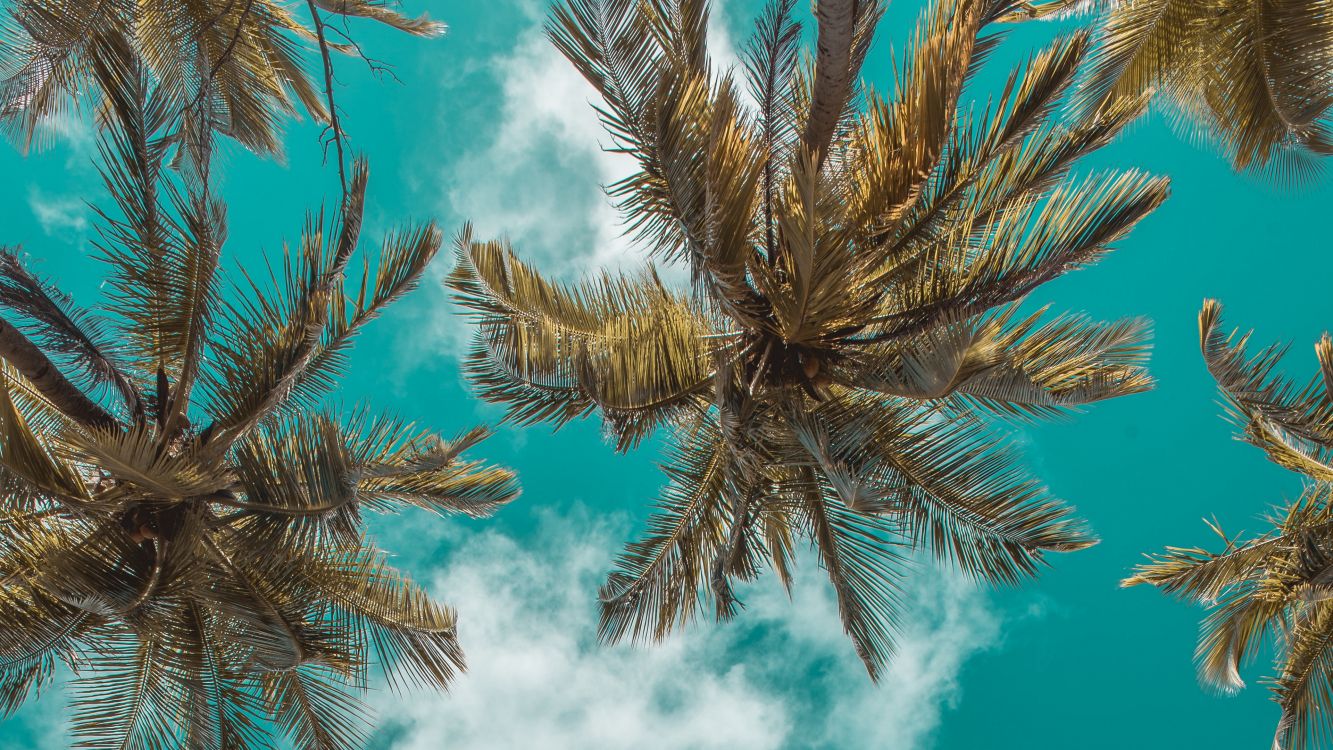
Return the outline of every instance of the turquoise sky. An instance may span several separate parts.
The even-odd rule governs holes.
[[[1258,678],[1268,661],[1245,672],[1252,685],[1238,697],[1212,697],[1197,686],[1191,659],[1199,612],[1150,590],[1117,588],[1141,554],[1171,544],[1213,544],[1201,518],[1215,515],[1227,531],[1257,530],[1264,510],[1300,492],[1297,480],[1233,438],[1198,352],[1196,314],[1205,295],[1223,299],[1230,324],[1256,328],[1257,341],[1294,341],[1288,370],[1302,377],[1314,371],[1311,345],[1333,319],[1327,218],[1333,186],[1327,178],[1290,190],[1231,173],[1225,161],[1152,115],[1081,169],[1134,166],[1173,177],[1173,196],[1103,263],[1040,289],[1032,300],[1107,318],[1142,314],[1156,321],[1155,392],[1101,405],[1071,420],[1018,432],[1040,474],[1089,519],[1104,541],[1089,551],[1052,558],[1052,568],[1022,589],[986,593],[924,565],[909,598],[918,605],[902,639],[902,657],[881,687],[870,686],[837,627],[832,602],[809,564],[791,603],[767,582],[750,589],[742,617],[725,627],[703,626],[656,649],[595,647],[595,589],[619,548],[640,526],[660,481],[657,444],[616,457],[593,422],[562,429],[502,430],[477,453],[519,470],[526,494],[491,521],[459,523],[412,515],[378,520],[376,530],[404,566],[460,611],[471,671],[449,695],[375,696],[383,721],[372,746],[382,750],[437,748],[944,748],[1260,748],[1269,744],[1278,714]],[[353,61],[342,61],[340,98],[354,147],[372,161],[368,238],[411,220],[437,219],[449,233],[471,218],[482,236],[507,232],[525,254],[551,273],[573,277],[596,266],[631,267],[641,261],[619,236],[614,213],[598,189],[625,167],[603,152],[587,88],[539,35],[544,5],[534,0],[453,3],[408,1],[451,24],[445,39],[422,41],[363,26],[361,37],[374,56],[393,63],[403,84],[377,80]],[[499,417],[468,394],[456,362],[467,332],[438,285],[452,258],[439,258],[429,281],[358,341],[340,401],[396,411],[447,433]],[[73,121],[60,126],[61,146],[24,157],[8,146],[0,152],[3,242],[23,245],[37,268],[87,303],[98,294],[100,267],[90,250],[92,215],[83,204],[100,196],[88,126]],[[335,195],[333,171],[321,164],[317,127],[293,125],[285,164],[229,153],[222,192],[230,199],[230,271],[297,236],[306,210]],[[0,726],[0,748],[63,747],[63,698],[56,688]],[[904,41],[921,3],[902,0],[888,14],[865,73],[871,82],[886,80],[889,45]],[[760,2],[717,2],[713,45],[723,62],[742,42]],[[1016,33],[969,96],[982,99],[1004,66],[1050,34],[1050,27],[1025,27]]]

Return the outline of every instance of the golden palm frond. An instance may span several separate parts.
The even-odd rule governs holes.
[[[1199,318],[1202,351],[1209,371],[1217,381],[1233,417],[1242,428],[1243,438],[1264,450],[1274,462],[1318,480],[1327,480],[1333,472],[1327,465],[1333,458],[1333,392],[1329,388],[1329,345],[1327,337],[1315,347],[1321,372],[1302,387],[1275,371],[1287,348],[1271,345],[1251,358],[1246,351],[1249,336],[1226,335],[1222,331],[1221,306],[1216,300],[1206,300]]]
[[[1107,14],[1097,36],[1093,67],[1080,92],[1080,107],[1092,111],[1117,98],[1155,91],[1168,101],[1172,110],[1199,130],[1202,137],[1215,140],[1238,170],[1271,170],[1286,178],[1304,179],[1318,167],[1312,157],[1333,153],[1330,109],[1333,105],[1333,5],[1323,0],[1312,2],[1261,2],[1249,0],[1058,0],[1036,4],[1023,3],[1009,18],[1058,17],[1089,11]]]
[[[614,641],[627,634],[637,638],[663,639],[676,626],[692,620],[699,604],[699,590],[708,583],[709,568],[722,544],[726,530],[725,504],[730,493],[727,486],[732,473],[727,464],[730,458],[716,423],[706,418],[679,429],[678,439],[672,442],[672,454],[663,468],[669,479],[656,514],[649,520],[647,537],[628,546],[601,592],[602,614],[600,629],[603,638]]]
[[[1203,623],[1196,655],[1202,682],[1230,693],[1244,687],[1239,668],[1252,660],[1260,646],[1269,645],[1277,652],[1271,689],[1282,711],[1273,746],[1282,750],[1298,750],[1321,746],[1332,730],[1327,709],[1330,700],[1328,642],[1333,636],[1333,623],[1329,623],[1329,605],[1333,598],[1333,517],[1330,513],[1330,485],[1311,485],[1303,497],[1269,519],[1275,530],[1248,541],[1230,539],[1214,526],[1225,547],[1220,554],[1198,549],[1171,548],[1142,566],[1123,585],[1150,584],[1212,610]]]
[[[348,194],[332,221],[311,217],[299,242],[277,263],[229,291],[218,269],[226,237],[225,209],[202,184],[165,167],[163,87],[141,70],[109,93],[103,173],[115,205],[100,211],[100,249],[109,269],[108,297],[100,312],[78,307],[50,283],[31,274],[16,251],[0,251],[0,657],[0,710],[11,712],[49,680],[60,661],[75,669],[72,733],[78,747],[272,748],[277,730],[302,747],[359,747],[367,738],[367,709],[359,699],[377,662],[391,684],[443,687],[464,667],[454,613],[392,567],[364,530],[362,512],[397,512],[407,506],[482,518],[518,494],[512,472],[462,457],[489,433],[474,429],[451,441],[402,420],[361,410],[343,415],[322,406],[346,363],[347,349],[363,326],[416,285],[442,242],[433,224],[389,234],[377,258],[363,257],[360,231],[369,169],[356,162]],[[344,278],[354,264],[365,268],[358,280]]]
[[[443,34],[445,26],[426,17],[408,17],[380,0],[308,0],[294,13],[289,4],[270,0],[105,1],[59,0],[17,0],[7,4],[0,20],[0,118],[13,137],[26,146],[41,135],[41,123],[68,110],[78,94],[92,89],[107,95],[124,84],[120,71],[106,59],[124,54],[141,61],[145,73],[161,91],[169,129],[164,134],[168,141],[181,146],[185,159],[201,155],[198,147],[216,131],[262,154],[280,154],[282,119],[303,109],[317,121],[328,122],[337,115],[332,105],[331,77],[322,66],[312,68],[310,56],[326,63],[330,51],[360,56],[378,73],[391,72],[383,63],[367,58],[345,24],[328,24],[323,17],[366,18],[420,37]]]
[[[623,451],[662,426],[669,434],[668,482],[643,538],[628,547],[601,592],[603,639],[662,639],[706,608],[719,618],[732,617],[741,604],[733,582],[750,580],[768,566],[788,583],[800,539],[812,543],[838,597],[843,624],[872,677],[882,674],[901,612],[898,590],[912,555],[927,554],[985,581],[1012,584],[1036,573],[1048,552],[1080,549],[1093,541],[1068,508],[1045,490],[991,428],[988,414],[1046,416],[1151,387],[1145,371],[1147,328],[1140,320],[1100,323],[1077,316],[1024,316],[1015,307],[1048,280],[1097,260],[1165,198],[1166,181],[1132,171],[1067,178],[1075,161],[1107,143],[1144,108],[1143,98],[1122,98],[1096,115],[1066,125],[1053,122],[1090,50],[1086,33],[1064,35],[1014,69],[995,104],[981,111],[959,102],[968,80],[997,42],[988,25],[1014,9],[1008,1],[941,0],[927,8],[888,93],[856,84],[881,8],[879,3],[818,2],[818,51],[809,70],[799,64],[800,29],[788,0],[771,2],[746,49],[743,75],[755,106],[739,100],[730,72],[712,67],[705,56],[706,3],[665,0],[570,0],[556,9],[548,29],[553,42],[603,96],[599,111],[618,148],[634,158],[639,170],[612,188],[633,234],[657,257],[689,264],[691,290],[671,291],[654,274],[611,276],[570,284],[547,280],[502,242],[474,242],[465,231],[449,285],[479,325],[466,370],[486,400],[505,405],[508,419],[525,424],[599,415]]]
[[[1315,347],[1320,373],[1302,387],[1275,371],[1287,348],[1273,345],[1252,356],[1246,351],[1250,334],[1223,333],[1220,303],[1207,299],[1199,316],[1201,348],[1210,373],[1215,378],[1244,440],[1264,450],[1271,460],[1310,479],[1302,497],[1266,520],[1274,530],[1246,541],[1230,539],[1213,525],[1224,544],[1223,552],[1214,553],[1198,548],[1171,548],[1142,565],[1124,585],[1149,584],[1212,610],[1205,619],[1196,653],[1201,679],[1208,685],[1232,692],[1245,686],[1238,671],[1262,645],[1271,647],[1276,653],[1271,689],[1283,712],[1273,741],[1276,750],[1298,750],[1324,746],[1333,734],[1333,662],[1328,644],[1333,643],[1333,466],[1333,394],[1330,390],[1333,343],[1326,334]]]
[[[704,408],[713,375],[711,327],[685,299],[670,290],[651,272],[642,278],[618,279],[606,276],[597,281],[571,287],[549,282],[516,258],[506,243],[473,243],[466,229],[458,238],[458,263],[450,279],[462,304],[478,314],[481,332],[469,366],[487,398],[508,404],[508,418],[523,424],[547,420],[560,424],[598,409],[605,415],[622,449],[634,446],[670,415]]]

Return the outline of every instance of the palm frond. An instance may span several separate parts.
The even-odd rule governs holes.
[[[239,493],[245,500],[219,497],[221,505],[239,508],[252,517],[241,528],[243,535],[258,549],[279,542],[296,547],[357,544],[359,540],[358,469],[353,463],[340,426],[326,414],[303,414],[252,432],[235,446],[234,463]]]
[[[1099,115],[1070,127],[1045,125],[1039,120],[1020,118],[998,128],[964,127],[920,198],[892,231],[886,231],[888,261],[881,273],[888,281],[911,277],[933,260],[932,253],[954,240],[950,232],[957,228],[959,210],[975,218],[974,230],[986,231],[1019,207],[1036,204],[1067,175],[1076,160],[1106,145],[1142,112],[1148,100],[1141,98],[1120,100]],[[1049,98],[1037,111],[1055,105]],[[993,143],[992,132],[1002,134]],[[1018,116],[1017,102],[1013,111]]]
[[[0,371],[0,462],[11,476],[18,477],[39,490],[59,498],[82,499],[88,495],[85,483],[76,468],[55,456],[30,427],[26,415],[18,409],[14,397],[15,388],[10,375]]]
[[[98,68],[103,78],[117,80],[106,84],[112,117],[99,147],[103,159],[102,178],[117,207],[117,213],[98,211],[102,220],[99,247],[109,268],[111,308],[128,323],[124,328],[132,343],[131,352],[147,370],[162,370],[176,382],[170,412],[185,407],[197,364],[219,305],[216,273],[226,232],[224,211],[220,204],[164,178],[169,102],[151,89],[145,72],[129,50],[112,49],[98,59]]]
[[[1286,3],[1266,3],[1258,7],[1247,4],[1227,4],[1198,25],[1206,63],[1196,72],[1202,92],[1197,95],[1216,127],[1236,169],[1262,168],[1283,151],[1309,151],[1316,154],[1333,153],[1333,136],[1326,119],[1333,101],[1333,20],[1328,16],[1333,4],[1322,2],[1300,8]],[[1299,168],[1300,162],[1279,159],[1275,166]]]
[[[385,240],[372,277],[368,261],[354,296],[341,286],[335,287],[330,322],[309,364],[298,378],[288,403],[309,405],[319,397],[333,390],[337,376],[345,366],[346,353],[355,337],[365,325],[377,318],[385,308],[416,288],[427,267],[439,251],[442,241],[438,228],[432,223],[391,235]]]
[[[1147,391],[1154,384],[1145,367],[1149,351],[1150,326],[1147,320],[1133,319],[1101,324],[1080,315],[1063,315],[1042,323],[1040,312],[1008,326],[1009,314],[997,315],[982,328],[988,347],[994,349],[994,365],[964,379],[955,390],[981,404],[1006,413],[1040,415],[1054,413],[1102,400]]]
[[[316,6],[335,14],[373,19],[399,30],[417,36],[429,37],[442,35],[447,27],[443,23],[431,20],[427,16],[409,17],[379,2],[372,0],[316,0]]]
[[[849,146],[854,156],[853,183],[847,209],[853,221],[861,225],[893,222],[915,200],[953,134],[958,99],[977,52],[977,34],[982,22],[983,2],[969,0],[965,2],[936,2],[925,12],[895,78],[896,89],[889,100],[872,95]]]
[[[1289,631],[1285,635],[1285,661],[1273,687],[1274,697],[1281,707],[1282,712],[1275,737],[1274,746],[1283,750],[1301,750],[1319,747],[1333,738],[1333,722],[1328,718],[1333,711],[1333,602],[1320,602],[1298,613]]]
[[[246,301],[226,308],[225,340],[218,343],[215,373],[209,384],[214,433],[212,451],[222,452],[283,406],[323,350],[319,344],[331,324],[334,303],[343,299],[338,286],[359,240],[368,170],[365,161],[356,162],[350,189],[326,250],[324,234],[316,218],[309,222],[296,252],[288,251],[274,290],[267,293],[252,279]],[[334,333],[348,325],[344,319]]]
[[[75,714],[70,727],[75,747],[91,750],[109,747],[178,747],[184,739],[182,727],[171,720],[183,703],[185,686],[170,678],[168,664],[171,657],[166,643],[156,639],[136,639],[130,632],[114,631],[103,635],[114,645],[104,653],[95,656],[96,671],[75,680],[72,704]]]
[[[743,55],[748,93],[757,106],[760,145],[766,154],[760,186],[763,209],[765,255],[774,255],[776,237],[773,216],[773,206],[777,188],[793,158],[798,141],[797,120],[798,116],[793,88],[797,79],[801,25],[791,17],[796,0],[769,0]]]
[[[1192,548],[1171,548],[1142,565],[1122,585],[1150,584],[1188,600],[1205,604],[1212,610],[1203,623],[1196,653],[1201,681],[1229,693],[1244,687],[1239,667],[1252,659],[1259,646],[1268,645],[1278,652],[1277,671],[1271,686],[1283,713],[1275,737],[1275,748],[1301,748],[1319,746],[1330,730],[1326,719],[1333,665],[1329,660],[1330,563],[1333,559],[1333,517],[1330,513],[1329,485],[1319,483],[1269,520],[1274,530],[1246,542],[1229,538],[1213,525],[1225,546],[1220,554]]]
[[[633,446],[674,413],[697,409],[713,375],[708,323],[651,273],[639,278],[607,276],[573,286],[553,284],[516,259],[505,243],[469,243],[465,233],[459,241],[459,259],[449,282],[459,302],[473,311],[480,328],[467,368],[474,378],[483,383],[482,398],[507,405],[510,419],[520,423],[550,420],[560,424],[600,408],[623,449]]]
[[[924,549],[975,578],[1011,584],[1036,573],[1045,551],[1075,551],[1096,543],[1066,505],[1051,497],[1017,460],[1017,456],[979,422],[925,409],[844,398],[825,401],[804,420],[795,420],[796,436],[818,472],[850,511],[893,518],[914,547]]]
[[[1028,473],[985,416],[1043,416],[1146,389],[1147,327],[1141,321],[1093,322],[1080,316],[1018,317],[1016,306],[1040,285],[1097,260],[1166,197],[1167,181],[1130,171],[1067,179],[1077,160],[1104,146],[1144,109],[1146,96],[1118,97],[1084,118],[1055,122],[1090,47],[1086,33],[1062,36],[1014,69],[997,101],[980,110],[959,103],[998,42],[985,27],[1029,7],[1009,0],[939,0],[925,12],[888,96],[864,92],[857,80],[883,7],[877,2],[818,2],[816,50],[809,65],[799,63],[792,2],[769,2],[743,57],[753,111],[740,108],[731,76],[711,70],[702,47],[705,2],[567,0],[546,27],[554,43],[601,95],[600,113],[617,149],[636,159],[638,171],[611,188],[633,233],[657,256],[689,263],[691,295],[669,293],[653,274],[558,285],[517,259],[506,242],[473,243],[465,231],[450,285],[478,326],[465,371],[485,399],[503,405],[511,422],[556,424],[597,413],[624,451],[660,425],[671,425],[668,482],[643,538],[628,546],[601,592],[603,640],[659,640],[693,619],[706,599],[720,620],[740,609],[733,582],[753,579],[767,564],[789,585],[796,540],[812,539],[837,592],[843,624],[872,677],[880,676],[891,653],[904,560],[919,549],[987,581],[1010,583],[1035,575],[1046,552],[1082,549],[1093,542],[1080,523]]]
[[[9,135],[26,150],[34,144],[41,145],[39,125],[48,117],[68,116],[69,103],[65,93],[88,80],[89,75],[88,56],[101,38],[119,35],[126,28],[118,7],[111,4],[91,6],[72,0],[58,0],[50,3],[24,2],[15,4],[11,12],[5,15],[0,30],[5,43],[0,45],[0,62],[6,75],[0,82],[0,118]]]
[[[145,427],[126,431],[110,430],[94,430],[68,433],[60,448],[59,456],[69,461],[98,465],[107,478],[121,484],[122,491],[137,491],[154,498],[155,502],[170,503],[215,492],[229,485],[223,466],[211,461],[200,461],[193,455],[175,455],[162,451],[157,435]]]
[[[381,72],[386,66],[368,57],[346,23],[334,26],[296,17],[285,5],[274,0],[191,0],[187,2],[111,0],[91,4],[69,0],[15,0],[0,17],[0,118],[22,144],[32,144],[49,118],[66,114],[82,95],[113,90],[123,79],[101,75],[95,69],[108,46],[122,48],[141,61],[146,79],[170,102],[166,112],[182,173],[196,177],[207,175],[215,135],[222,134],[254,152],[281,155],[280,132],[286,117],[303,108],[317,120],[328,120],[331,114],[313,81],[306,50],[317,35],[312,24],[337,36],[319,41],[321,53],[339,51],[359,57]],[[364,18],[422,38],[441,35],[445,26],[424,16],[410,17],[377,0],[312,0],[308,7],[348,18]]]
[[[669,475],[655,514],[648,520],[646,537],[628,546],[599,593],[601,616],[598,635],[605,641],[616,642],[627,637],[636,641],[663,640],[677,627],[692,621],[697,612],[710,567],[724,543],[726,531],[724,509],[734,493],[729,481],[727,450],[716,427],[703,420],[682,433],[662,469]]]
[[[447,688],[454,677],[466,667],[457,638],[457,614],[451,609],[437,604],[412,580],[387,565],[384,554],[370,546],[364,545],[348,553],[309,555],[299,563],[299,574],[316,586],[327,599],[354,621],[358,630],[365,633],[391,686],[398,688],[413,684]]]
[[[1078,107],[1088,113],[1119,97],[1157,90],[1180,115],[1217,142],[1237,170],[1272,168],[1288,177],[1305,178],[1315,169],[1309,157],[1333,152],[1333,135],[1329,133],[1328,114],[1333,104],[1333,54],[1333,27],[1327,4],[1256,3],[1224,1],[1202,5],[1178,0],[1109,3],[1110,15],[1098,34],[1092,69],[1079,92]]]
[[[1201,347],[1206,364],[1223,393],[1235,418],[1243,425],[1254,425],[1246,430],[1253,441],[1281,463],[1285,449],[1282,435],[1289,435],[1300,441],[1321,445],[1333,444],[1333,402],[1321,376],[1302,387],[1275,371],[1285,351],[1285,346],[1269,346],[1252,357],[1247,353],[1248,335],[1226,334],[1222,331],[1221,304],[1214,300],[1206,300],[1199,316]]]
[[[76,376],[76,384],[88,391],[90,386],[107,385],[115,388],[127,409],[133,414],[141,412],[140,396],[126,373],[125,363],[121,361],[109,322],[80,307],[50,282],[39,278],[29,271],[16,252],[7,248],[0,248],[0,305],[29,322],[27,333],[37,341],[43,350],[61,356],[66,370]]]
[[[267,717],[254,676],[243,674],[245,647],[233,640],[236,634],[227,631],[226,623],[196,601],[189,601],[179,614],[178,632],[182,640],[191,646],[177,656],[178,668],[185,674],[197,676],[188,682],[192,694],[186,707],[187,727],[186,746],[218,750],[233,748],[262,748],[268,744],[260,725]]]
[[[820,561],[835,592],[842,624],[871,679],[877,681],[887,661],[894,653],[893,631],[904,607],[901,591],[906,561],[894,542],[894,524],[886,519],[858,512],[833,499],[836,493],[811,491],[801,494],[801,513],[809,527],[809,534],[818,551]]]
[[[318,667],[304,667],[297,669],[267,674],[263,678],[265,700],[270,712],[296,747],[327,749],[363,746],[369,735],[369,719],[366,707],[339,685],[334,675]]]
[[[0,616],[0,715],[9,716],[31,695],[36,695],[52,677],[59,662],[72,663],[80,647],[80,637],[90,629],[91,617],[44,595],[40,591],[20,586],[5,586],[0,592],[4,612]]]
[[[1090,178],[1084,182],[1058,186],[1038,212],[1031,204],[1015,207],[983,234],[983,244],[978,248],[969,237],[971,226],[961,227],[948,248],[940,250],[933,262],[923,267],[911,286],[906,286],[892,306],[899,309],[885,314],[877,325],[883,327],[870,340],[899,340],[943,323],[963,320],[1022,298],[1035,288],[1071,270],[1090,264],[1109,251],[1109,245],[1124,236],[1134,225],[1166,200],[1168,181],[1132,171]]]
[[[554,45],[602,95],[605,106],[597,108],[617,150],[636,158],[640,170],[609,187],[610,196],[620,201],[631,231],[667,260],[690,259],[697,282],[708,277],[700,266],[706,259],[721,282],[739,290],[749,215],[736,206],[746,201],[718,200],[734,189],[754,201],[761,164],[747,144],[751,134],[742,124],[735,93],[728,77],[713,85],[706,55],[707,2],[699,1],[570,0],[556,7],[546,28]]]
[[[450,441],[428,432],[418,431],[398,420],[380,419],[368,422],[355,418],[345,430],[350,451],[357,466],[361,467],[357,492],[360,503],[375,510],[410,504],[440,513],[460,513],[474,518],[488,516],[518,496],[519,491],[511,471],[479,462],[462,460],[460,455],[490,436],[489,430],[476,428]]]

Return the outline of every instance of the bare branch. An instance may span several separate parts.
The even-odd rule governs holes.
[[[307,0],[307,6],[311,14],[324,69],[325,91],[328,107],[329,123],[328,121],[329,136],[336,150],[338,171],[344,207],[348,199],[348,184],[346,174],[343,135],[334,94],[334,70],[329,46],[325,32],[325,24],[314,0]]]

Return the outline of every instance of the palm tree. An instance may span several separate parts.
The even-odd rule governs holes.
[[[1271,346],[1252,357],[1245,351],[1249,336],[1223,335],[1220,304],[1209,299],[1200,314],[1202,350],[1210,372],[1218,382],[1233,418],[1241,425],[1243,439],[1264,450],[1271,460],[1302,475],[1309,482],[1302,497],[1267,518],[1274,530],[1252,540],[1229,539],[1215,524],[1212,529],[1223,539],[1221,554],[1195,548],[1171,548],[1137,570],[1125,585],[1149,584],[1212,610],[1203,623],[1196,655],[1202,682],[1228,692],[1244,687],[1238,668],[1267,642],[1278,652],[1271,688],[1282,713],[1273,744],[1276,750],[1326,747],[1333,736],[1333,581],[1333,417],[1333,339],[1326,334],[1315,347],[1320,373],[1303,387],[1274,372],[1286,347]]]
[[[1278,173],[1300,178],[1315,169],[1314,157],[1333,153],[1330,109],[1333,105],[1333,3],[1328,0],[1289,1],[1233,0],[1057,0],[1024,5],[1012,18],[1056,17],[1087,9],[1110,12],[1098,35],[1097,62],[1082,94],[1085,104],[1091,105],[1132,92],[1157,90],[1183,119],[1194,124],[1198,137],[1216,140],[1237,170],[1273,168]]]
[[[751,580],[767,565],[787,584],[799,540],[811,541],[836,593],[843,624],[873,678],[892,651],[892,626],[902,607],[900,584],[914,553],[925,550],[983,580],[1011,583],[1035,573],[1046,551],[1077,550],[1094,542],[1082,525],[1028,473],[985,415],[1046,416],[1151,387],[1143,368],[1148,330],[1142,320],[1097,323],[1079,316],[1019,312],[1018,303],[1043,283],[1096,260],[1166,197],[1167,181],[1132,172],[1066,178],[1074,161],[1110,141],[1142,108],[1132,100],[1068,129],[1048,121],[1088,51],[1086,34],[1064,35],[1014,71],[999,101],[981,111],[958,108],[962,86],[998,40],[982,31],[1010,7],[1005,1],[943,0],[926,11],[887,97],[855,83],[882,8],[874,2],[818,2],[818,49],[811,71],[801,66],[793,0],[771,2],[744,54],[750,107],[729,72],[711,68],[706,52],[707,3],[694,1],[570,0],[557,10],[548,30],[555,44],[601,93],[603,118],[619,149],[636,159],[639,171],[611,188],[639,237],[659,259],[686,261],[693,290],[676,291],[651,271],[568,284],[546,280],[502,242],[473,242],[465,233],[450,284],[479,325],[466,369],[485,399],[504,405],[512,423],[561,423],[597,412],[622,451],[663,427],[670,433],[669,481],[643,539],[628,546],[600,594],[602,638],[660,639],[694,617],[705,599],[720,620],[737,612],[733,580]]]
[[[280,726],[299,747],[358,747],[367,712],[358,699],[372,661],[379,661],[393,683],[444,686],[465,665],[456,639],[455,614],[391,566],[364,529],[362,514],[410,507],[484,517],[517,495],[512,473],[459,457],[487,434],[475,429],[452,441],[362,407],[340,415],[319,404],[335,385],[354,335],[388,305],[413,287],[440,246],[440,233],[429,223],[392,234],[356,284],[344,279],[357,254],[367,178],[365,163],[356,163],[346,203],[332,223],[311,216],[299,242],[265,272],[227,290],[218,268],[226,232],[225,209],[207,190],[167,169],[170,109],[156,96],[147,73],[126,57],[116,79],[135,84],[110,90],[103,174],[115,207],[103,210],[99,246],[108,267],[105,315],[86,310],[29,271],[13,249],[0,254],[0,598],[0,707],[9,713],[50,678],[59,661],[75,669],[73,733],[80,747],[271,748],[267,735]]]
[[[385,65],[366,56],[346,25],[334,23],[331,18],[365,17],[421,37],[443,34],[444,26],[425,17],[408,18],[379,0],[304,0],[303,19],[278,0],[15,0],[8,2],[0,30],[0,117],[22,143],[29,144],[42,120],[67,108],[77,93],[104,83],[93,74],[105,47],[130,47],[141,57],[162,94],[163,104],[174,112],[172,138],[192,144],[215,130],[264,155],[281,153],[280,128],[282,117],[304,109],[317,121],[329,123],[329,138],[341,139],[337,108],[333,100],[334,77],[330,50],[360,56],[378,72],[391,72]],[[313,72],[304,57],[307,45],[316,44],[323,65]]]

